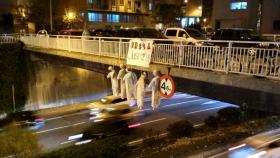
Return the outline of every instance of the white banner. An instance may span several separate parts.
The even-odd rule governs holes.
[[[127,60],[127,65],[131,65],[143,67],[147,67],[148,68],[151,61],[151,57],[153,49],[153,40],[146,40],[136,39],[132,39],[131,41],[130,39],[129,46]]]

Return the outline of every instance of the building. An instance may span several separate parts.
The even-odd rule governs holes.
[[[202,1],[200,0],[184,0],[183,7],[182,6],[183,11],[183,15],[184,15],[181,21],[181,26],[184,27],[189,27],[194,25],[197,24],[201,23],[202,13]]]
[[[280,33],[280,1],[278,0],[213,0],[212,24],[212,27],[216,29],[221,28],[233,28],[231,27],[240,28],[251,28],[256,30],[262,33]]]
[[[90,28],[117,28],[124,27],[145,26],[151,26],[151,20],[150,16],[153,8],[153,0],[87,0],[87,15],[88,23]]]

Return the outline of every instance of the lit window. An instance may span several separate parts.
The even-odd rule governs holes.
[[[149,10],[151,11],[153,9],[153,5],[151,1],[148,6]]]
[[[111,22],[118,23],[120,20],[120,15],[116,14],[107,14],[107,22]]]
[[[102,14],[96,13],[88,13],[88,20],[91,22],[102,22]]]
[[[247,9],[247,2],[232,2],[230,5],[230,10],[243,10]]]
[[[127,23],[129,22],[130,16],[128,15],[124,15],[124,22]]]

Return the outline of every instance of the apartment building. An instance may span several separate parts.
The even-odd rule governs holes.
[[[113,28],[141,26],[151,26],[152,22],[151,21],[151,17],[150,17],[153,7],[153,0],[87,0],[87,17],[90,29],[91,28]]]
[[[221,28],[233,28],[231,27],[240,28],[251,28],[256,30],[262,33],[280,33],[280,0],[213,0],[212,24],[212,27],[216,29]]]

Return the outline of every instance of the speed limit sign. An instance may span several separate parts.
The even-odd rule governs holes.
[[[175,87],[173,79],[169,76],[165,74],[166,75],[163,75],[160,79],[160,93],[163,97],[167,98],[171,98],[174,94],[175,90]]]

